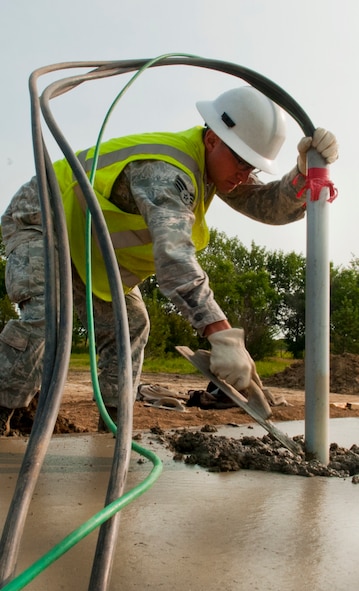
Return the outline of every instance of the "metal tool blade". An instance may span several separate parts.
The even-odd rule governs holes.
[[[285,447],[295,454],[297,454],[301,451],[299,446],[287,435],[281,431],[272,423],[268,419],[264,419],[259,415],[257,411],[249,406],[247,399],[231,386],[214,375],[210,369],[210,353],[204,350],[200,350],[193,352],[189,347],[183,346],[176,346],[176,350],[204,375],[226,394],[229,398],[239,406],[259,424]]]

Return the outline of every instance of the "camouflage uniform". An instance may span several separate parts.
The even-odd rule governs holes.
[[[193,221],[194,189],[188,176],[176,167],[161,161],[143,160],[129,163],[114,183],[110,200],[127,213],[140,213],[145,219],[152,236],[156,275],[161,290],[175,305],[201,335],[208,324],[225,319],[225,315],[216,302],[208,283],[208,278],[197,262],[191,238]],[[9,322],[0,336],[0,405],[11,408],[26,406],[40,387],[42,365],[44,330],[44,281],[41,218],[35,178],[18,191],[2,218],[2,230],[8,259],[6,273],[7,289],[11,300],[19,304],[21,319]],[[282,224],[294,221],[304,216],[303,203],[296,198],[297,191],[303,186],[304,177],[299,177],[298,185],[294,188],[293,180],[298,171],[293,170],[281,180],[264,185],[254,175],[228,195],[218,195],[234,209],[254,219],[271,224]],[[117,370],[116,347],[113,323],[112,304],[94,297],[95,330],[99,356],[100,385],[106,406],[115,406],[117,398]],[[126,297],[130,331],[133,366],[134,393],[140,378],[144,348],[149,334],[149,321],[139,289],[135,287]],[[81,319],[86,322],[85,287],[74,269],[73,277],[74,303]],[[213,194],[213,186],[207,185],[207,197]]]
[[[42,230],[36,179],[34,178],[18,190],[2,218],[2,228],[3,238],[6,248],[7,263],[6,268],[6,287],[10,299],[18,305],[21,317],[19,320],[10,320],[0,335],[0,406],[15,408],[27,406],[40,387],[41,381],[44,340],[44,264]]]

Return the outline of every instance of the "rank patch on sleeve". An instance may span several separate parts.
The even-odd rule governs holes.
[[[185,183],[182,178],[178,175],[177,175],[174,182],[175,186],[179,193],[182,202],[187,206],[192,206],[194,202],[195,197],[194,196],[188,189]]]

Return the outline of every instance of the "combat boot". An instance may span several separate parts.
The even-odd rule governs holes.
[[[10,422],[12,415],[13,417],[14,409],[9,408],[0,406],[0,436],[8,436],[10,432]]]
[[[117,423],[117,409],[116,407],[112,407],[106,406],[106,409],[112,420],[116,425]],[[101,415],[100,415],[98,423],[98,432],[109,432],[109,430],[106,424]]]

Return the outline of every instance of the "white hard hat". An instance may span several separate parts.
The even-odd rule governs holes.
[[[284,111],[266,96],[251,86],[244,86],[224,92],[214,101],[200,101],[195,104],[208,127],[212,129],[218,137],[243,159],[254,167],[271,174],[276,174],[278,171],[275,159],[285,139],[286,128]]]

